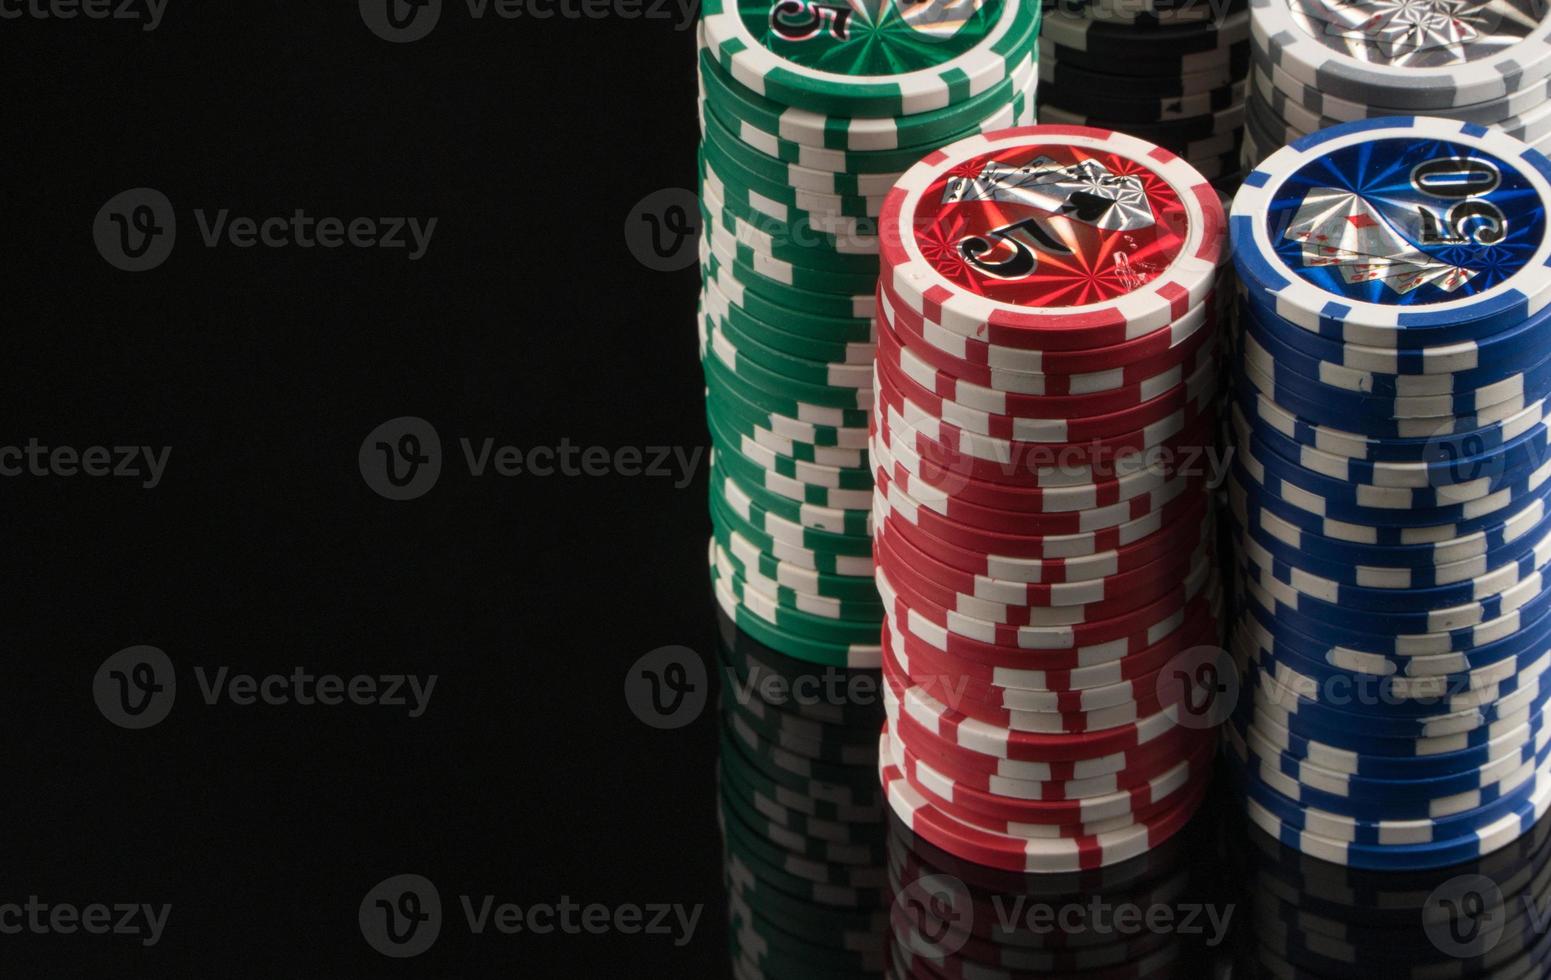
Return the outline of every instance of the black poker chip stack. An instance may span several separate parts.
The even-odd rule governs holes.
[[[1187,160],[1225,194],[1231,194],[1240,181],[1246,89],[1250,63],[1249,10],[1242,0],[1052,0],[1044,8],[1039,53],[1038,118],[1041,124],[1080,125],[1123,132],[1150,141]]]

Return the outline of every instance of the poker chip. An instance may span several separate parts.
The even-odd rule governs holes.
[[[1301,915],[1329,919],[1346,918],[1357,928],[1408,926],[1448,920],[1452,911],[1434,899],[1439,877],[1430,871],[1389,870],[1377,872],[1323,862],[1281,845],[1253,827],[1245,827],[1245,848],[1234,852],[1242,873],[1254,881],[1255,898]],[[1485,878],[1498,888],[1508,900],[1523,894],[1540,895],[1551,879],[1551,822],[1542,821],[1529,833],[1503,849],[1460,866],[1460,875]],[[892,859],[892,840],[888,847]]]
[[[1111,467],[1104,464],[1082,467],[1097,477],[1094,483],[1057,482],[1054,486],[1021,487],[1010,483],[979,480],[944,464],[939,453],[917,451],[920,440],[894,440],[886,419],[878,426],[872,451],[879,468],[907,494],[925,499],[935,511],[946,513],[961,511],[966,522],[988,530],[1015,530],[1025,515],[1079,511],[1092,512],[1136,501],[1144,495],[1167,503],[1178,478],[1189,476],[1181,447],[1198,446],[1205,425],[1195,425],[1162,443],[1156,465],[1149,465],[1141,452],[1115,461],[1115,469],[1124,464],[1127,470],[1110,478]],[[1053,457],[1049,465],[1039,466],[1039,476],[1050,474],[1056,467]]]
[[[1249,15],[1240,3],[1225,16],[1160,25],[1144,30],[1131,23],[1108,21],[1063,9],[1058,5],[1050,5],[1041,29],[1040,48],[1066,49],[1082,53],[1095,60],[1108,58],[1116,61],[1113,72],[1131,77],[1144,77],[1147,73],[1137,69],[1134,58],[1139,58],[1148,64],[1177,63],[1199,66],[1225,60],[1234,47],[1247,43],[1250,35]],[[1118,11],[1125,5],[1111,4],[1110,9]]]
[[[1201,0],[1140,0],[1134,3],[1116,4],[1093,0],[1055,0],[1048,8],[1069,17],[1082,18],[1099,23],[1132,24],[1186,25],[1211,19],[1220,15],[1221,8]],[[1230,6],[1236,10],[1244,8],[1243,0],[1232,0]]]
[[[1292,548],[1263,530],[1263,521],[1246,513],[1241,519],[1243,546],[1251,561],[1259,568],[1271,568],[1274,576],[1291,585],[1295,581],[1328,597],[1346,590],[1350,603],[1384,609],[1403,602],[1413,589],[1417,596],[1430,595],[1442,602],[1466,602],[1479,582],[1502,581],[1516,576],[1522,578],[1541,565],[1540,554],[1548,542],[1544,534],[1526,542],[1515,542],[1509,549],[1489,555],[1485,560],[1471,560],[1435,566],[1431,570],[1353,566],[1333,557],[1315,557]],[[1378,583],[1363,591],[1366,583]]]
[[[1251,138],[1245,161],[1253,167],[1271,153],[1310,134],[1338,124],[1381,117],[1423,115],[1486,125],[1537,146],[1551,139],[1551,107],[1545,102],[1551,81],[1551,23],[1540,4],[1526,0],[1488,0],[1465,9],[1433,3],[1402,6],[1365,0],[1256,0],[1250,4],[1252,67],[1248,98]]]
[[[1021,774],[1054,767],[1003,760],[992,770],[973,764],[982,760],[938,746],[929,739],[915,738],[910,754],[957,784],[974,789],[986,799],[1074,801],[1107,797],[1148,784],[1179,763],[1183,751],[1192,759],[1197,752],[1211,752],[1202,746],[1212,740],[1203,738],[1190,742],[1182,741],[1131,754],[1127,762],[1114,764],[1117,770],[1079,779],[1057,780],[1042,776],[1027,777]],[[1044,836],[1070,836],[1059,824],[1031,825],[1024,832]],[[900,722],[901,738],[910,731],[909,726]],[[1124,826],[1124,821],[1117,815],[1115,826]]]
[[[1148,77],[1145,89],[1140,87],[1135,76],[1112,74],[1093,70],[1060,58],[1042,56],[1037,68],[1041,86],[1055,85],[1069,90],[1083,88],[1114,97],[1136,97],[1140,90],[1149,98],[1194,95],[1233,85],[1236,80],[1230,63],[1181,73],[1171,77]]]
[[[708,557],[718,607],[754,638],[791,657],[851,668],[878,667],[882,606],[872,582],[870,522],[874,470],[868,453],[877,337],[874,320],[880,253],[877,219],[887,194],[903,172],[947,142],[1032,122],[1042,8],[1029,0],[997,0],[968,10],[887,5],[868,11],[720,3],[703,7],[698,37],[702,293],[697,317],[713,463],[710,508],[714,534]]]
[[[1340,123],[1276,150],[1250,175],[1233,203],[1230,225],[1242,294],[1227,422],[1236,453],[1227,488],[1241,601],[1229,644],[1241,674],[1241,699],[1227,728],[1228,760],[1251,823],[1306,855],[1366,869],[1427,869],[1473,859],[1509,845],[1551,806],[1551,738],[1543,714],[1550,698],[1551,554],[1545,403],[1551,380],[1541,378],[1548,293],[1541,269],[1551,254],[1545,219],[1551,161],[1498,128],[1444,118],[1395,116]],[[1431,60],[1419,28],[1405,36],[1418,50],[1411,66],[1358,71],[1346,62],[1373,56],[1348,7],[1303,1],[1293,10],[1303,27],[1263,31],[1289,8],[1255,0],[1256,54],[1278,53],[1256,69],[1264,81],[1299,77],[1313,36],[1343,49],[1321,72],[1328,99],[1353,98],[1352,81],[1394,88],[1382,106],[1424,105],[1445,74],[1461,93],[1485,84],[1468,60]],[[1381,11],[1359,25],[1376,33],[1386,22]]]
[[[1339,102],[1332,98],[1314,98],[1306,94],[1304,103],[1294,102],[1281,90],[1273,88],[1270,79],[1258,72],[1253,78],[1257,99],[1250,112],[1256,115],[1263,130],[1282,129],[1293,136],[1306,134],[1344,122],[1393,115],[1396,111],[1377,106],[1358,106]],[[1444,117],[1490,126],[1531,144],[1540,145],[1551,133],[1551,107],[1540,101],[1522,114],[1483,120],[1475,118],[1477,112],[1447,112]],[[1545,85],[1527,92],[1540,100],[1545,99]],[[1284,84],[1296,84],[1284,76]]]
[[[1007,615],[1014,608],[1030,609],[1071,607],[1092,613],[1103,607],[1113,613],[1150,601],[1174,583],[1173,578],[1198,565],[1198,557],[1212,546],[1214,527],[1209,520],[1195,529],[1196,548],[1163,555],[1141,567],[1104,577],[1067,582],[1031,583],[999,579],[958,569],[926,553],[883,524],[878,535],[879,548],[889,550],[891,562],[909,575],[910,579],[930,589],[939,589],[981,605],[990,614]],[[1127,606],[1096,607],[1095,603],[1127,601],[1133,599]],[[1089,618],[1085,614],[1073,621]]]
[[[760,489],[736,487],[728,475],[723,459],[714,459],[712,467],[713,486],[720,486],[727,495],[726,500],[713,500],[711,514],[715,526],[740,532],[749,540],[766,548],[768,542],[782,542],[786,560],[835,576],[842,576],[867,558],[867,548],[853,539],[859,525],[850,520],[850,512],[808,505]],[[859,529],[865,532],[866,524],[862,522]]]
[[[1198,804],[1215,754],[1209,703],[1189,668],[1214,659],[1221,602],[1204,460],[1215,431],[1219,267],[1224,257],[1224,215],[1206,177],[1175,155],[1129,135],[1080,127],[1038,126],[967,137],[926,158],[900,179],[881,209],[874,405],[868,456],[874,479],[872,523],[875,578],[885,613],[881,656],[886,716],[879,766],[891,808],[920,836],[962,859],[1018,871],[1102,867],[1158,845],[1182,825]]]
[[[1106,131],[1074,132],[1058,128],[1069,158],[1089,150],[1112,159],[1074,161],[1048,181],[1101,181],[1126,187],[1126,193],[1105,207],[1112,223],[1146,229],[1125,265],[1095,273],[1081,266],[1095,257],[1075,248],[1070,255],[1036,257],[1033,246],[1002,228],[997,238],[961,236],[949,254],[964,257],[949,266],[934,248],[960,202],[985,209],[1013,193],[1000,189],[1020,176],[1007,159],[1029,149],[1030,130],[1010,130],[994,138],[975,137],[961,141],[904,175],[889,196],[881,219],[886,229],[881,242],[884,280],[898,302],[945,330],[1000,345],[1034,350],[1065,351],[1120,343],[1158,330],[1211,294],[1224,245],[1217,196],[1187,163],[1142,141]],[[1085,233],[1096,241],[1115,230],[1084,224]],[[984,292],[964,289],[966,278]],[[1128,213],[1131,201],[1138,203],[1137,214]],[[1135,269],[1151,271],[1152,275],[1132,275]],[[1041,193],[1070,193],[1061,187]]]
[[[1121,828],[1141,817],[1168,807],[1172,795],[1187,786],[1191,777],[1211,768],[1216,743],[1203,738],[1186,757],[1167,760],[1151,770],[1119,779],[1113,776],[1094,781],[1101,789],[1075,782],[1051,789],[1042,782],[1025,783],[1005,778],[983,787],[973,772],[955,772],[947,758],[916,754],[897,740],[891,740],[892,762],[915,788],[938,806],[966,822],[985,827],[994,819],[1018,826],[997,828],[1012,836],[1083,836],[1102,823]]]
[[[1473,125],[1428,118],[1354,122],[1322,131],[1321,138],[1279,151],[1261,167],[1263,178],[1250,182],[1234,203],[1234,244],[1241,279],[1252,288],[1265,291],[1267,312],[1291,329],[1302,329],[1340,342],[1409,350],[1486,338],[1543,310],[1551,298],[1551,283],[1540,271],[1551,254],[1551,237],[1545,234],[1546,158],[1513,138]],[[1426,215],[1452,214],[1462,222],[1457,239],[1441,228],[1427,242],[1433,253],[1447,252],[1449,261],[1440,261],[1412,244],[1371,195],[1325,188],[1324,168],[1364,168],[1378,143],[1386,157],[1409,156],[1423,170],[1409,172],[1397,189]],[[1458,213],[1462,180],[1491,188],[1462,199],[1471,207]],[[1396,255],[1377,269],[1353,257]],[[1450,151],[1468,155],[1469,166],[1443,156]],[[1471,173],[1444,174],[1446,166]],[[1486,261],[1512,254],[1512,262]],[[1519,220],[1508,223],[1504,207]],[[1412,235],[1432,234],[1420,227]],[[1280,229],[1274,241],[1268,228]]]
[[[1530,829],[1551,805],[1551,773],[1540,769],[1533,793],[1483,827],[1460,830],[1446,839],[1421,843],[1385,844],[1366,844],[1321,835],[1289,823],[1251,798],[1247,804],[1251,820],[1262,829],[1288,844],[1328,861],[1366,866],[1415,868],[1446,867],[1502,847]]]
[[[931,9],[907,10],[887,4],[865,18],[853,11],[848,16],[830,13],[815,20],[811,12],[773,10],[766,4],[732,4],[718,0],[701,8],[704,42],[715,63],[735,81],[755,93],[794,107],[851,116],[897,116],[936,110],[1003,80],[1031,49],[1040,24],[1040,9],[1032,4],[1005,2],[982,5],[971,11]]]
[[[895,548],[886,533],[879,535],[880,552],[887,550],[887,562],[900,586],[898,594],[908,593],[978,623],[1029,629],[1072,627],[1118,618],[1137,609],[1161,601],[1179,587],[1181,577],[1188,582],[1187,588],[1196,587],[1209,571],[1206,564],[1208,545],[1161,562],[1159,568],[1147,568],[1142,582],[1135,573],[1112,580],[1120,594],[1093,602],[1061,604],[1059,600],[1072,597],[1069,593],[1036,593],[1011,602],[988,600],[966,593],[907,567],[913,553],[907,548]],[[979,624],[974,631],[984,631],[987,627]]]
[[[962,546],[914,527],[908,519],[891,522],[888,532],[918,551],[961,571],[1018,584],[1043,584],[1090,581],[1153,563],[1189,537],[1191,528],[1206,517],[1207,508],[1204,501],[1197,499],[1193,509],[1183,509],[1179,519],[1144,534],[1139,539],[1113,548],[1033,558],[1003,555],[980,550],[972,543]],[[886,517],[889,510],[888,500],[879,498],[875,505]]]
[[[1092,91],[1079,92],[1046,83],[1041,90],[1041,104],[1114,120],[1118,124],[1131,123],[1159,123],[1217,113],[1243,102],[1246,82],[1240,81],[1197,93],[1156,97],[1140,92],[1130,96],[1114,96]]]
[[[1198,776],[1172,807],[1121,829],[1068,838],[1016,837],[961,822],[934,806],[912,787],[900,769],[886,762],[879,765],[884,793],[895,816],[914,832],[961,858],[1004,870],[1026,872],[1063,872],[1103,866],[1131,858],[1163,843],[1184,827],[1204,797],[1207,776]],[[880,759],[891,759],[888,733],[883,734],[880,744]]]
[[[1462,773],[1443,778],[1406,781],[1344,778],[1323,773],[1309,763],[1294,763],[1263,744],[1248,746],[1235,734],[1228,740],[1244,768],[1251,795],[1264,806],[1293,820],[1304,820],[1328,837],[1352,835],[1371,844],[1439,839],[1493,822],[1528,795],[1535,775],[1546,759],[1543,745],[1536,751],[1510,755],[1494,762],[1488,774]],[[1422,798],[1412,795],[1426,791],[1438,792],[1439,796]]]
[[[1295,6],[1266,0],[1252,3],[1252,39],[1291,75],[1340,97],[1411,110],[1434,110],[1500,99],[1509,94],[1506,66],[1530,82],[1551,74],[1551,28],[1535,5],[1494,1],[1463,15],[1446,27],[1425,22],[1423,27],[1411,16],[1332,3],[1302,2]]]
[[[1230,194],[1242,173],[1243,112],[1249,81],[1249,13],[1244,4],[1173,3],[1154,10],[1149,5],[1098,0],[1091,4],[1047,3],[1041,35],[1039,122],[1046,124],[1089,126],[1128,133],[1176,153],[1207,178],[1219,181]]]
[[[1033,710],[1052,710],[1046,706],[1074,704],[1075,710],[1131,700],[1147,690],[1136,685],[1157,676],[1157,672],[1184,650],[1207,643],[1215,636],[1215,622],[1203,611],[1197,620],[1184,625],[1134,655],[1084,667],[1064,669],[1031,669],[979,662],[950,654],[914,637],[885,628],[882,640],[905,676],[923,676],[931,679],[951,677],[965,696],[980,695],[981,700],[998,700],[1007,706]],[[1116,688],[1128,697],[1116,697]]]

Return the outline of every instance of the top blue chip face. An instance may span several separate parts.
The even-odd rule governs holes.
[[[1475,125],[1439,119],[1395,117],[1347,124],[1320,131],[1270,156],[1246,181],[1232,207],[1231,225],[1236,262],[1242,281],[1282,318],[1297,326],[1343,342],[1394,348],[1430,347],[1481,338],[1509,328],[1551,303],[1551,238],[1547,225],[1547,202],[1551,202],[1551,160],[1510,136]]]
[[[1390,137],[1349,145],[1309,161],[1282,183],[1273,198],[1266,223],[1277,232],[1275,249],[1284,263],[1301,277],[1332,294],[1360,302],[1418,307],[1488,293],[1516,275],[1533,257],[1546,232],[1546,215],[1535,190],[1517,169],[1494,155],[1455,141]]]

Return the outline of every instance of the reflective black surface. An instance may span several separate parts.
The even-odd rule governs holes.
[[[858,786],[867,767],[856,754],[848,768],[834,761],[864,741],[854,726],[876,719],[876,699],[868,677],[798,664],[733,632],[722,619],[724,675],[720,785],[734,976],[831,975],[910,977],[1540,977],[1548,972],[1547,922],[1551,916],[1551,818],[1507,848],[1472,863],[1432,872],[1364,872],[1309,858],[1265,835],[1242,818],[1230,780],[1220,774],[1204,806],[1184,830],[1145,855],[1108,867],[1064,874],[1022,875],[989,869],[953,856],[912,832],[873,794],[845,791],[843,780],[854,772]],[[792,693],[802,690],[851,693],[815,706]],[[791,738],[800,724],[815,738]],[[761,675],[784,682],[762,686]],[[873,888],[881,868],[885,888]]]
[[[724,864],[721,754],[739,748],[716,706],[720,655],[706,577],[703,391],[693,329],[693,245],[676,267],[671,238],[643,236],[645,212],[671,233],[675,190],[693,186],[695,137],[692,35],[655,16],[501,18],[490,5],[445,2],[434,33],[399,45],[375,36],[355,3],[183,4],[171,0],[158,23],[53,15],[50,3],[3,5],[5,319],[0,365],[0,450],[38,446],[45,464],[0,477],[0,646],[7,664],[5,802],[0,811],[0,977],[717,976],[733,972],[732,904],[740,958],[757,926],[784,928],[765,957],[814,977],[851,976],[818,940],[831,930],[871,967],[908,950],[918,976],[986,976],[966,966],[992,956],[1062,974],[1117,955],[1193,978],[1235,962],[1241,976],[1269,975],[1264,951],[1305,964],[1292,945],[1337,928],[1387,931],[1346,945],[1431,958],[1410,914],[1436,881],[1393,885],[1301,863],[1244,831],[1222,785],[1187,832],[1125,876],[1067,883],[989,875],[945,858],[883,818],[816,829],[852,849],[803,857],[809,875],[853,877],[850,915],[821,912]],[[1226,943],[1177,931],[1070,939],[996,928],[997,896],[1066,900],[1094,889],[1133,901],[1237,902]],[[424,251],[203,243],[202,224],[236,217],[437,218]],[[93,233],[104,205],[140,187],[158,190],[177,212],[178,243],[159,268],[127,273],[106,260]],[[961,880],[978,912],[949,954],[911,940],[908,894],[924,871]],[[415,499],[393,499],[380,443],[403,478],[430,443],[388,423],[411,415],[431,425],[441,442],[439,477]],[[1544,831],[1482,865],[1509,898],[1541,894]],[[95,447],[169,449],[164,470],[88,477],[79,463]],[[817,741],[861,752],[875,744],[877,703],[808,717],[843,731]],[[513,457],[603,450],[602,471],[502,472]],[[752,804],[732,814],[753,859],[769,862],[804,838],[759,842]],[[145,708],[169,694],[176,694],[152,725],[125,728],[115,697]],[[1394,918],[1350,912],[1395,892],[1406,905]],[[1295,908],[1310,912],[1286,938],[1273,927]],[[812,750],[813,731],[797,724],[792,747]],[[869,767],[849,756],[858,790]]]

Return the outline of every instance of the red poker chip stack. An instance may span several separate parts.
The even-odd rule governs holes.
[[[1010,871],[1071,871],[1114,864],[1160,844],[1188,821],[1208,787],[1222,706],[1212,676],[1221,655],[1211,487],[1218,373],[1218,327],[1230,300],[1217,285],[1225,247],[1225,213],[1207,180],[1175,156],[1134,137],[1082,127],[1034,126],[966,139],[931,155],[902,177],[882,208],[871,462],[876,476],[873,519],[876,578],[887,614],[882,635],[887,722],[880,743],[880,771],[890,806],[916,834],[959,858]]]

